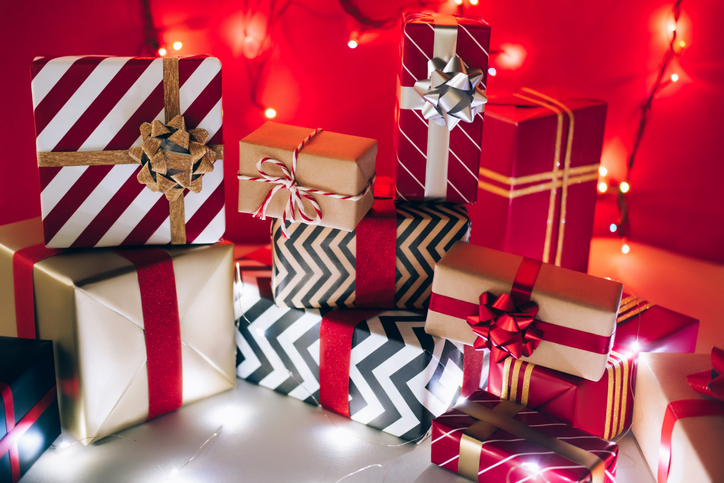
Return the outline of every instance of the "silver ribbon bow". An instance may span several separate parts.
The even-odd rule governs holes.
[[[481,111],[488,99],[480,85],[483,78],[483,70],[475,68],[469,71],[460,57],[455,54],[446,64],[440,58],[433,58],[428,61],[429,78],[417,81],[414,85],[415,91],[426,101],[422,111],[423,117],[451,130],[461,121],[472,122],[477,114]]]

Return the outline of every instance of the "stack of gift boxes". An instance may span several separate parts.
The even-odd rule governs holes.
[[[37,58],[31,67],[43,217],[0,227],[0,337],[0,385],[5,425],[0,424],[0,480],[16,481],[64,429],[85,445],[204,397],[235,387],[235,375],[410,441],[419,441],[432,431],[431,462],[476,481],[615,481],[618,437],[632,426],[647,461],[660,480],[713,479],[721,464],[712,445],[724,428],[724,353],[713,353],[714,371],[686,376],[710,367],[708,358],[693,355],[699,321],[628,295],[620,283],[586,275],[606,104],[564,92],[522,89],[513,96],[488,99],[485,94],[490,28],[480,17],[408,13],[404,18],[398,87],[396,180],[376,178],[376,140],[267,122],[240,142],[238,211],[271,219],[271,246],[237,260],[233,271],[233,245],[221,241],[225,229],[220,62],[208,56],[154,59],[101,57]],[[35,430],[46,443],[32,454],[23,451],[23,438]]]

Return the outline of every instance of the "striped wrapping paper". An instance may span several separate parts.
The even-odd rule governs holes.
[[[141,144],[140,125],[145,122],[164,121],[163,59],[101,56],[37,57],[31,65],[33,103],[38,153],[57,152],[125,150]],[[137,164],[40,167],[41,199],[45,244],[50,247],[75,247],[162,244],[171,243],[169,203],[164,194],[151,191],[135,178],[142,167]],[[209,134],[208,145],[222,145],[221,65],[218,59],[206,56],[192,56],[179,59],[180,111],[188,128],[205,129]],[[225,229],[223,163],[222,159],[215,161],[213,171],[204,175],[202,191],[196,194],[185,189],[184,214],[187,243],[214,243],[223,236]]]

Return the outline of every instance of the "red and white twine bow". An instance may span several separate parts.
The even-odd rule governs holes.
[[[297,222],[297,212],[303,222],[312,223],[318,220],[322,220],[323,216],[320,206],[314,198],[313,194],[351,201],[357,201],[364,197],[372,188],[376,175],[371,180],[363,192],[357,195],[351,196],[330,193],[299,185],[296,179],[296,172],[299,153],[308,142],[324,129],[318,128],[312,132],[297,146],[292,155],[292,162],[291,171],[280,161],[266,156],[257,162],[256,167],[262,177],[252,177],[239,174],[237,179],[270,183],[275,185],[268,193],[257,210],[252,213],[255,218],[266,219],[268,206],[276,193],[281,189],[289,190],[289,196],[282,215],[281,229],[285,238],[290,238],[286,226],[286,221]],[[267,162],[277,166],[281,169],[283,176],[274,176],[269,174],[264,170],[264,166]],[[303,199],[307,199],[316,213],[311,216],[306,214]]]

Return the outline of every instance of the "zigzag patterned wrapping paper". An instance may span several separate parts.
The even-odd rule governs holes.
[[[289,239],[283,238],[281,231],[281,222],[275,220],[272,225],[273,277],[274,299],[278,306],[301,308],[354,308],[358,293],[357,269],[359,261],[357,257],[358,231],[349,232],[299,223],[288,224]],[[467,241],[469,237],[469,220],[465,206],[449,203],[403,203],[396,203],[396,242],[394,288],[394,305],[381,308],[423,309],[428,306],[434,266],[457,240]]]
[[[33,101],[38,153],[125,150],[141,144],[139,128],[143,122],[164,121],[164,59],[96,56],[77,57],[42,57],[35,59],[31,66]],[[169,203],[163,194],[148,189],[135,178],[142,168],[137,163],[111,165],[40,167],[42,213],[46,245],[50,247],[73,247],[163,244],[171,243]],[[218,59],[206,56],[182,57],[178,63],[180,112],[189,128],[205,129],[209,135],[208,145],[222,145],[221,65]],[[203,176],[203,187],[201,193],[184,192],[186,243],[214,243],[223,236],[225,228],[223,175],[223,160],[216,160],[213,171]]]
[[[445,412],[459,396],[463,370],[463,346],[424,333],[424,314],[398,310],[384,312],[361,323],[355,328],[352,342],[349,379],[349,410],[351,419],[407,440],[418,438],[427,432],[433,418]],[[320,329],[322,316],[318,310],[301,310],[277,307],[269,298],[271,294],[271,269],[253,260],[241,259],[239,263],[243,282],[235,307],[237,319],[237,376],[314,405],[320,398],[319,373]],[[487,371],[487,361],[483,373]]]

